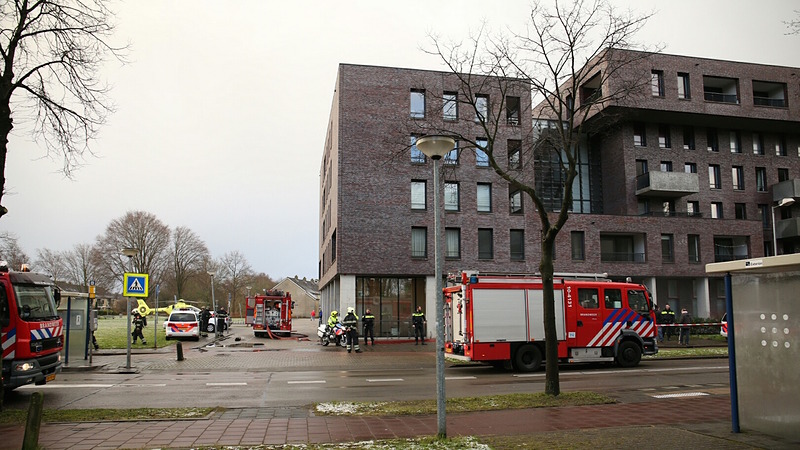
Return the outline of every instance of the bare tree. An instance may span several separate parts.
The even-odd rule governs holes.
[[[96,136],[99,126],[103,124],[113,107],[107,98],[108,88],[97,79],[97,74],[107,55],[120,59],[125,48],[113,48],[108,41],[115,27],[111,23],[112,14],[103,0],[18,0],[0,2],[0,55],[2,59],[0,70],[0,205],[5,191],[5,167],[9,134],[15,125],[12,118],[16,112],[29,113],[30,128],[35,138],[45,146],[49,155],[63,157],[63,171],[68,177],[88,148],[88,142]],[[0,206],[0,217],[7,212],[6,207]]]
[[[28,257],[19,245],[17,237],[13,233],[3,232],[0,235],[0,260],[4,260],[8,263],[8,267],[20,270],[22,264],[28,263],[30,262]]]
[[[796,17],[791,20],[785,21],[784,22],[788,29],[788,32],[785,34],[794,35],[800,34],[800,10],[794,10]]]
[[[204,262],[209,258],[209,251],[205,243],[192,231],[188,228],[178,226],[172,234],[171,253],[172,264],[170,268],[172,277],[175,284],[175,291],[178,298],[182,298],[186,285],[189,280],[202,272]]]
[[[65,256],[63,252],[55,251],[46,248],[37,250],[37,258],[35,262],[36,271],[52,276],[54,282],[65,281],[66,270],[65,263]]]
[[[74,284],[83,286],[87,289],[93,280],[97,287],[102,287],[108,290],[114,283],[102,278],[97,268],[97,259],[94,255],[96,251],[93,246],[87,243],[76,244],[71,250],[64,252],[65,280]]]
[[[232,309],[236,308],[233,306],[243,302],[244,295],[239,295],[243,289],[252,279],[254,274],[250,265],[243,254],[238,251],[232,251],[225,254],[220,260],[220,264],[221,272],[219,276],[221,286],[232,296]]]
[[[557,1],[550,10],[537,2],[533,6],[527,32],[489,36],[483,29],[467,44],[444,44],[437,36],[432,36],[432,54],[438,55],[449,69],[449,82],[457,86],[460,111],[465,109],[476,118],[467,128],[454,126],[445,121],[416,121],[417,133],[449,134],[459,141],[461,151],[468,149],[483,153],[496,174],[532,201],[541,224],[541,254],[539,269],[544,285],[544,310],[546,377],[545,392],[553,396],[560,393],[553,282],[554,270],[553,253],[556,237],[567,221],[573,198],[572,193],[581,142],[594,131],[586,119],[606,104],[623,101],[639,92],[649,79],[641,77],[627,78],[621,70],[649,56],[647,52],[616,52],[633,46],[631,39],[651,15],[634,16],[631,12],[619,13],[605,0],[576,0],[568,5]],[[533,118],[545,124],[544,131],[535,126],[530,134],[522,137],[516,154],[506,150],[506,137],[502,127]],[[542,194],[543,182],[549,188],[558,187],[555,200]],[[541,104],[532,110],[526,100],[528,93]],[[520,98],[519,106],[506,103],[512,98]],[[604,126],[609,126],[613,118],[605,117]]]
[[[136,248],[139,252],[131,259],[132,269],[137,272],[149,274],[151,286],[159,283],[169,263],[170,229],[153,214],[141,211],[130,211],[120,218],[113,220],[107,227],[104,234],[98,237],[97,243],[98,269],[108,277],[112,278],[121,283],[123,275],[129,268],[129,259],[121,254],[120,250],[124,248]]]

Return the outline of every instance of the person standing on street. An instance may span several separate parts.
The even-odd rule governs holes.
[[[426,345],[425,341],[424,324],[426,324],[426,319],[421,307],[422,306],[418,306],[416,311],[412,315],[412,325],[414,329],[415,345],[418,345],[418,341],[421,340],[422,341],[422,345]]]
[[[361,353],[358,340],[358,331],[357,327],[359,318],[358,318],[353,307],[348,307],[346,315],[342,321],[342,325],[346,328],[347,343],[346,347],[349,354],[354,348],[357,353]]]
[[[313,322],[315,318],[316,313],[315,309],[312,308],[312,310],[310,314],[310,320]]]
[[[689,345],[690,327],[691,326],[687,326],[692,323],[692,318],[686,308],[682,308],[679,323],[684,325],[680,327],[679,343],[682,345],[687,346]]]
[[[667,303],[664,308],[659,315],[660,317],[660,323],[663,325],[671,325],[675,323],[675,312],[671,310],[670,305]],[[668,342],[673,334],[673,327],[668,326],[666,330],[666,336]],[[659,327],[659,342],[663,342],[664,333],[661,331],[661,327]]]
[[[146,341],[143,335],[143,329],[146,325],[146,320],[140,315],[138,311],[135,311],[132,321],[134,328],[133,332],[131,333],[133,340],[134,345],[139,337],[140,337],[142,345],[146,345]]]
[[[200,314],[200,325],[201,327],[200,332],[202,336],[207,336],[207,330],[211,314],[207,308],[203,307]]]
[[[366,309],[365,314],[362,319],[364,334],[365,347],[367,344],[368,337],[371,341],[371,345],[373,346],[375,345],[374,334],[374,322],[375,318],[370,309]]]

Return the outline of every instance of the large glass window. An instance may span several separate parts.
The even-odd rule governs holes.
[[[427,258],[427,228],[423,227],[412,227],[411,242],[411,254],[412,258]]]
[[[461,255],[460,250],[460,228],[446,228],[445,232],[446,244],[446,252],[445,257],[448,259],[460,259]]]
[[[411,182],[411,209],[418,209],[422,210],[426,209],[426,181],[415,181],[417,180]]]
[[[516,230],[512,229],[510,232],[510,260],[525,260],[524,241],[524,230]]]
[[[410,321],[411,315],[417,306],[422,306],[423,310],[426,309],[425,286],[425,279],[420,277],[415,278],[375,277],[356,277],[356,310],[358,315],[362,315],[366,309],[370,309],[375,316],[375,332],[377,336],[391,337],[411,336]]]
[[[410,117],[415,118],[425,118],[425,90],[415,89],[411,89],[410,94]]]
[[[478,247],[479,252],[478,257],[480,259],[493,259],[493,229],[478,229]]]
[[[444,182],[444,202],[446,211],[458,211],[460,206],[459,184],[456,182]]]
[[[492,212],[491,189],[491,183],[477,183],[477,212]]]

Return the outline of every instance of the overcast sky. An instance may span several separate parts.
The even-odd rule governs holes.
[[[61,160],[43,159],[44,149],[21,131],[22,114],[14,112],[16,129],[9,143],[5,205],[10,212],[0,220],[0,230],[16,234],[25,253],[34,258],[37,249],[68,250],[78,243],[93,243],[110,221],[132,210],[150,211],[171,228],[186,225],[205,241],[215,259],[232,250],[242,251],[255,271],[279,278],[290,276],[317,278],[318,244],[319,172],[338,63],[348,63],[443,70],[439,61],[420,50],[427,45],[427,33],[435,32],[447,39],[462,40],[485,21],[491,28],[518,27],[526,22],[531,3],[519,0],[496,2],[481,0],[329,1],[130,0],[114,4],[118,25],[115,40],[132,44],[128,65],[109,62],[101,76],[113,86],[111,96],[117,107],[92,147],[95,153],[69,180],[60,173]],[[786,36],[785,20],[799,17],[797,0],[672,0],[668,2],[615,0],[616,5],[644,10],[661,7],[637,38],[646,45],[665,44],[664,53],[800,67],[800,36]]]

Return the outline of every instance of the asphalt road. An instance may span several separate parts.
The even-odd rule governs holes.
[[[315,402],[343,400],[366,401],[422,399],[435,398],[435,345],[416,346],[412,343],[382,343],[374,347],[366,347],[361,354],[348,354],[341,348],[320,346],[313,335],[314,327],[309,320],[296,320],[295,330],[310,337],[277,341],[254,338],[249,328],[235,325],[225,339],[209,348],[210,339],[184,343],[185,361],[177,361],[174,347],[157,351],[136,349],[131,363],[138,373],[121,373],[126,359],[124,352],[102,352],[93,358],[94,367],[88,370],[66,369],[55,381],[43,386],[25,386],[5,398],[8,408],[26,408],[32,391],[44,391],[46,408],[57,409],[220,406],[232,408],[253,407],[303,407]],[[645,360],[637,368],[623,369],[608,365],[582,365],[562,366],[560,372],[562,391],[592,390],[607,393],[622,400],[629,396],[646,397],[654,401],[676,395],[723,395],[728,393],[728,359],[688,359],[684,360]],[[543,392],[545,372],[521,374],[480,365],[448,365],[445,375],[447,397],[460,397],[507,393]]]

